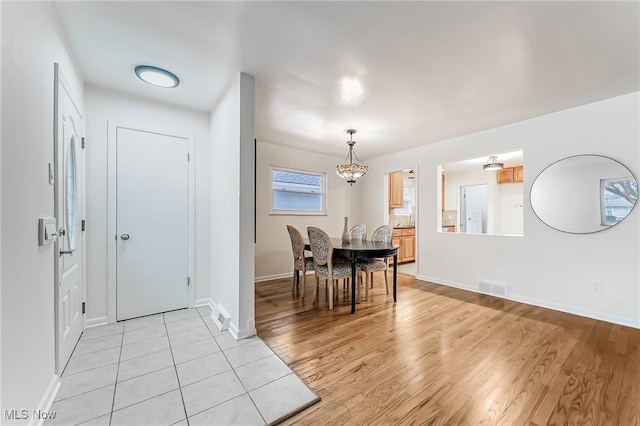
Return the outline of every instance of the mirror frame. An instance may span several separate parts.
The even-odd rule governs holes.
[[[535,215],[542,223],[550,228],[564,233],[580,235],[592,234],[604,231],[623,222],[628,217],[633,213],[638,203],[637,199],[628,214],[617,223],[610,225],[603,225],[601,229],[585,232],[579,232],[569,231],[557,228],[551,225],[541,218],[534,206],[532,195],[534,186],[539,177],[548,169],[560,162],[573,158],[580,157],[601,157],[617,163],[628,171],[631,177],[638,183],[638,179],[630,169],[626,165],[615,159],[601,154],[577,154],[558,159],[541,170],[532,182],[529,192],[529,201],[531,208]]]

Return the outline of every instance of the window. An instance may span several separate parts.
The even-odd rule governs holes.
[[[601,179],[600,183],[601,189],[600,195],[601,207],[601,225],[606,226],[614,225],[618,223],[628,215],[632,209],[637,199],[638,192],[637,183],[634,178],[623,178]]]
[[[325,200],[326,196],[325,181],[325,173],[288,169],[276,167],[272,167],[271,170],[272,195],[271,200],[271,214],[326,215]]]
[[[411,196],[411,186],[403,186],[403,207],[394,209],[395,215],[409,215],[412,213]]]

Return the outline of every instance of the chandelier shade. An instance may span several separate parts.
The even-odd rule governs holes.
[[[350,136],[350,140],[347,142],[349,149],[347,156],[345,160],[345,164],[340,164],[336,166],[336,174],[347,181],[351,185],[357,181],[361,177],[366,174],[368,170],[368,166],[359,164],[353,161],[354,156],[357,161],[359,161],[353,149],[356,142],[352,139],[356,130],[350,129],[346,131]]]
[[[504,163],[498,162],[497,161],[497,156],[491,156],[490,155],[489,160],[486,164],[483,165],[483,170],[486,171],[495,171],[500,170],[504,168]]]

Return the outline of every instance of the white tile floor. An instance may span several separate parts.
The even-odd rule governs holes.
[[[261,425],[272,423],[320,399],[257,337],[236,341],[228,332],[220,332],[211,319],[208,306],[155,315],[89,329],[84,332],[61,378],[62,386],[51,409],[57,414],[47,425]]]

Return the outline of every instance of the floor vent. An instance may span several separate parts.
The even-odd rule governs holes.
[[[483,293],[493,295],[500,297],[507,297],[507,286],[504,284],[494,283],[487,281],[483,280],[479,280],[478,290]]]
[[[230,318],[228,317],[217,309],[214,309],[211,314],[211,317],[221,331],[224,331],[228,329],[230,321]]]

